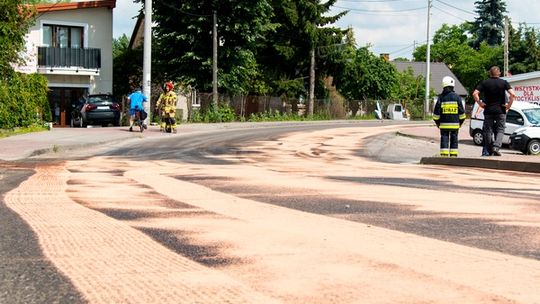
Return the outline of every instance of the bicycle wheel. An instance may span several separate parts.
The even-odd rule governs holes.
[[[139,126],[141,134],[144,130],[143,123],[143,120],[141,118],[141,112],[139,111],[137,111],[136,116],[136,124]]]

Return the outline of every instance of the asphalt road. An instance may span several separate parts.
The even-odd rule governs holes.
[[[540,260],[540,244],[535,236],[540,234],[540,228],[533,226],[528,227],[496,224],[492,220],[479,217],[475,218],[467,218],[455,217],[448,213],[416,210],[415,206],[405,206],[384,202],[374,202],[356,198],[340,198],[325,196],[302,195],[301,191],[290,187],[279,189],[258,185],[248,188],[243,184],[238,185],[229,177],[208,176],[204,178],[193,176],[176,176],[179,179],[205,186],[220,192],[298,210],[329,216],[335,216],[349,220],[489,250],[493,250]],[[222,165],[243,163],[252,156],[256,159],[261,152],[250,147],[258,142],[278,142],[285,133],[309,132],[328,129],[328,124],[314,125],[274,128],[257,128],[241,130],[228,130],[185,137],[178,141],[172,142],[167,140],[116,149],[103,154],[107,156],[128,158],[139,161],[149,161],[162,160],[203,165]],[[416,176],[397,177],[353,177],[346,174],[324,177],[334,181],[366,186],[375,185],[391,186],[405,193],[409,189],[436,190],[463,193],[471,193],[488,196],[517,197],[535,202],[540,190],[524,194],[519,186],[502,188],[488,184],[469,184],[435,180],[423,177],[423,169],[420,165]],[[396,136],[394,131],[365,137],[363,145],[356,150],[357,156],[393,164],[417,164],[420,159],[427,155],[437,155],[439,142],[432,140],[425,140]],[[461,152],[469,154],[477,153],[479,148],[470,141],[461,144]],[[520,176],[531,176],[531,174],[504,172],[503,176],[508,179],[518,180]],[[354,128],[357,124],[337,124],[329,127]],[[368,128],[377,127],[379,122],[370,122],[362,125]],[[274,193],[286,193],[289,195],[276,197]],[[531,236],[530,241],[524,241],[524,236]],[[483,171],[480,169],[473,169],[470,171]]]
[[[1,225],[0,242],[0,303],[86,303],[86,302],[67,277],[60,273],[44,255],[41,249],[36,235],[28,224],[23,221],[19,215],[5,205],[2,194],[2,203],[0,203],[0,221]],[[35,163],[19,164],[5,164],[0,165],[0,193],[4,194],[15,188],[22,182],[34,174],[33,168]]]
[[[437,153],[438,142],[397,136],[391,124],[380,128],[379,122],[317,124],[207,131],[148,140],[137,140],[102,148],[98,147],[28,162],[2,163],[1,223],[8,223],[0,245],[4,271],[0,277],[0,303],[71,303],[84,302],[107,303],[106,299],[124,302],[174,302],[207,303],[226,302],[339,303],[430,302],[515,302],[533,303],[539,299],[529,291],[539,284],[540,228],[537,179],[533,174],[465,168],[450,168],[418,165],[419,158]],[[184,280],[165,280],[149,295],[138,290],[145,281],[130,269],[138,263],[153,270],[145,278],[156,282],[175,273],[176,266],[213,277],[204,289]],[[371,278],[368,282],[351,274],[354,279],[339,273],[341,262]],[[102,249],[119,237],[126,239],[123,247],[112,253]],[[130,248],[138,256],[128,263],[118,257],[123,249]],[[528,270],[514,283],[507,283],[521,268]],[[171,286],[182,286],[183,293],[170,295]],[[439,295],[427,295],[423,289],[432,286]],[[393,248],[404,239],[401,257]],[[478,147],[462,145],[462,149],[476,153]],[[110,258],[108,264],[99,260],[98,252]],[[483,267],[485,271],[479,278],[471,273]],[[417,259],[422,262],[422,267],[406,264]],[[72,244],[76,237],[93,241]],[[102,288],[115,277],[114,288]],[[47,199],[58,203],[42,208]],[[515,269],[513,275],[505,272],[511,264]],[[122,283],[123,274],[134,283]],[[435,278],[441,277],[447,283],[440,285]],[[405,293],[401,284],[411,282]],[[194,295],[186,290],[200,290]],[[95,262],[86,268],[88,259]],[[439,272],[449,266],[444,275]]]

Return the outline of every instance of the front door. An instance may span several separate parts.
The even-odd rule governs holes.
[[[51,87],[49,92],[48,97],[52,114],[53,121],[56,126],[62,127],[69,126],[70,124],[72,113],[74,107],[80,99],[87,95],[89,89],[85,88],[73,88]]]

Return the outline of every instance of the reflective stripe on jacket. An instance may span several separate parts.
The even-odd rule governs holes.
[[[176,107],[177,100],[177,96],[175,92],[171,91],[168,92],[160,95],[160,96],[156,104],[156,107],[161,109],[167,106]]]
[[[433,119],[438,125],[440,129],[459,129],[461,124],[465,118],[465,112],[462,101],[460,96],[456,94],[453,90],[448,87],[447,86],[439,96],[433,112]]]

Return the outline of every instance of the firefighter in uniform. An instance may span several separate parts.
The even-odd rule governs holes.
[[[440,130],[441,139],[440,140],[440,155],[445,156],[458,157],[458,133],[460,128],[466,117],[463,103],[460,96],[454,92],[455,80],[451,77],[447,76],[442,79],[443,92],[439,96],[433,112],[433,119]]]
[[[176,133],[176,111],[177,95],[173,90],[174,86],[172,82],[170,81],[164,84],[165,93],[162,93],[156,103],[156,106],[160,114],[161,121],[160,124],[160,131],[164,131]]]

